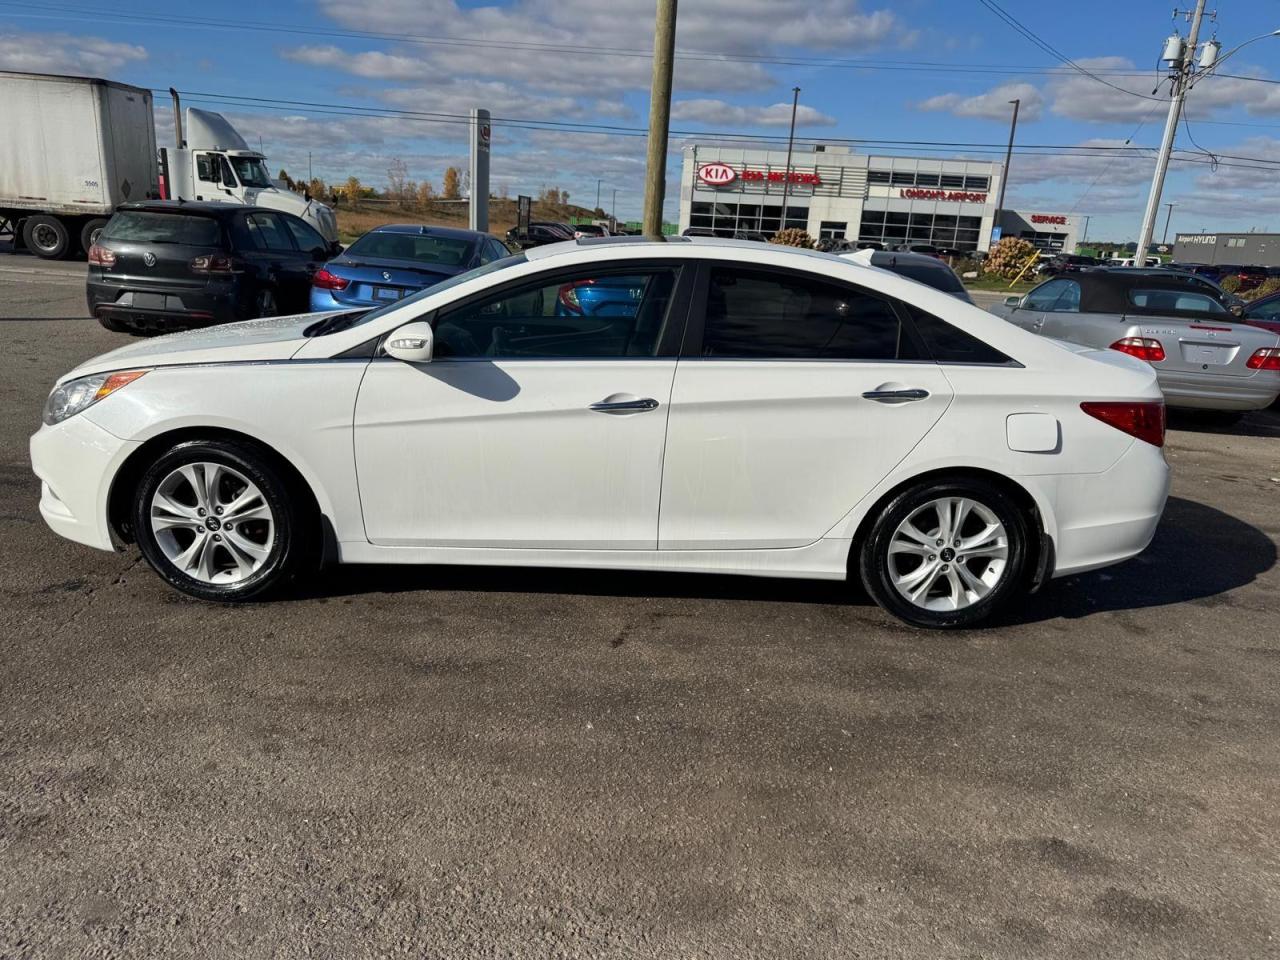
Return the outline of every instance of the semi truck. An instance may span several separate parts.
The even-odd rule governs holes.
[[[160,198],[248,204],[286,211],[306,220],[331,242],[338,238],[333,210],[318,201],[276,186],[269,177],[266,156],[250,148],[231,123],[218,113],[188,107],[184,118],[177,92],[172,90],[175,146],[157,148],[151,90],[97,78],[0,71],[0,99],[12,119],[0,141],[0,232],[12,232],[13,249],[27,248],[40,257],[57,260],[88,249],[115,210],[125,202]]]

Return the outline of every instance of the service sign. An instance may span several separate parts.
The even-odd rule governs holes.
[[[705,164],[699,167],[697,173],[699,179],[706,184],[717,187],[726,185],[734,181],[737,177],[736,171],[726,164],[717,162]]]
[[[1038,214],[1033,214],[1029,217],[1032,223],[1039,223],[1065,225],[1068,218],[1064,215]]]

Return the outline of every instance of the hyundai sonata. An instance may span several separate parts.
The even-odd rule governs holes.
[[[148,562],[172,587],[208,601],[249,600],[276,590],[323,558],[350,563],[448,563],[649,570],[860,580],[877,603],[906,622],[935,628],[971,625],[1046,579],[1113,564],[1141,552],[1153,536],[1167,493],[1163,401],[1151,366],[1119,352],[1067,346],[1019,329],[961,300],[892,273],[820,253],[716,238],[654,240],[591,239],[542,247],[473,270],[378,310],[253,321],[135,343],[87,362],[57,381],[31,445],[43,516],[56,533],[107,551],[135,541]],[[607,291],[607,311],[581,308],[599,290]]]

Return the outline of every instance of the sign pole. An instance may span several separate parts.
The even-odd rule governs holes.
[[[489,232],[490,157],[491,129],[489,110],[481,108],[472,108],[470,123],[471,140],[470,159],[470,185],[469,226],[473,231]]]

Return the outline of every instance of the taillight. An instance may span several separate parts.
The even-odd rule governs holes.
[[[201,255],[192,259],[188,265],[192,273],[207,274],[228,275],[237,272],[237,264],[233,257],[225,254]]]
[[[1080,406],[1085,413],[1123,432],[1158,447],[1163,446],[1165,431],[1165,404],[1161,401],[1146,401],[1142,402],[1082,402]]]
[[[88,252],[88,263],[108,267],[114,266],[117,259],[116,255],[113,251],[98,244],[92,244]]]
[[[578,314],[584,313],[578,298],[577,293],[577,287],[594,285],[596,281],[592,279],[587,279],[563,285],[559,288],[558,299],[560,304],[573,313]]]
[[[1260,348],[1253,353],[1246,363],[1247,367],[1254,370],[1275,371],[1280,371],[1280,348]]]
[[[345,290],[350,284],[350,280],[333,274],[326,269],[322,268],[315,273],[312,280],[312,286],[320,289],[333,290]]]
[[[1156,339],[1136,337],[1128,337],[1117,341],[1110,345],[1110,349],[1125,353],[1150,363],[1162,362],[1166,356],[1162,343]]]

